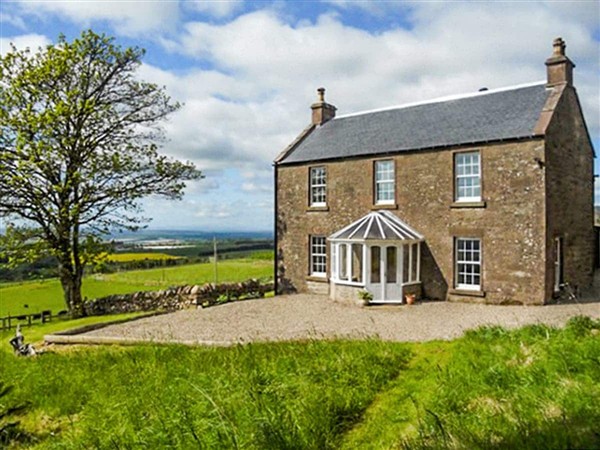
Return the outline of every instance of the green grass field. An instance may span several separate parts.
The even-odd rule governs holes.
[[[89,298],[95,298],[115,294],[121,294],[144,290],[164,289],[170,286],[189,284],[201,284],[214,281],[214,265],[206,263],[154,269],[121,272],[112,274],[90,276],[85,278],[83,284],[83,295]],[[56,278],[42,281],[0,284],[0,316],[34,313],[49,309],[54,313],[66,309],[60,284]],[[241,281],[253,278],[268,278],[273,276],[273,262],[268,260],[250,259],[225,260],[218,263],[218,277],[220,282],[228,282]]]
[[[539,325],[511,331],[496,327],[482,328],[454,341],[407,344],[376,341],[311,341],[288,343],[252,344],[227,348],[190,347],[171,345],[76,347],[30,359],[14,357],[0,348],[3,365],[1,381],[12,383],[14,391],[0,399],[1,407],[29,404],[23,415],[10,418],[22,422],[10,435],[14,448],[62,449],[66,448],[285,449],[555,449],[600,447],[600,322],[576,317],[562,330]]]

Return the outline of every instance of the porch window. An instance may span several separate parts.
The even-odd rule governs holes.
[[[481,240],[469,238],[457,238],[456,241],[455,257],[456,261],[455,267],[456,279],[456,288],[460,289],[477,290],[481,290]]]
[[[396,283],[397,279],[397,248],[394,246],[388,246],[386,249],[386,265],[387,263],[386,272],[387,276],[386,283]]]
[[[383,161],[376,161],[374,166],[375,176],[375,204],[393,204],[395,200],[395,179],[394,160],[385,160]]]
[[[310,170],[310,206],[326,206],[326,183],[327,173],[325,167],[312,167]]]
[[[481,183],[480,152],[468,152],[464,153],[455,153],[455,198],[457,202],[470,202],[481,201]]]
[[[321,236],[311,236],[310,253],[310,261],[311,275],[315,276],[319,276],[323,277],[326,276],[326,238]]]
[[[378,246],[372,246],[371,249],[371,270],[370,279],[371,283],[381,283],[381,270],[380,266],[381,256],[381,248]]]
[[[350,243],[332,244],[332,254],[336,254],[338,260],[334,270],[332,270],[332,277],[336,280],[351,283],[363,283],[363,278],[364,264],[363,257],[364,247],[362,244]]]

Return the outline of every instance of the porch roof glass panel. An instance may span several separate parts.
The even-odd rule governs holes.
[[[363,242],[372,240],[375,241],[423,241],[424,237],[419,233],[392,213],[384,210],[385,211],[375,211],[370,213],[328,237],[330,241],[350,241]]]

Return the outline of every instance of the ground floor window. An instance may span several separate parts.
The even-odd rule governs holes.
[[[332,277],[336,280],[352,283],[363,283],[364,265],[363,255],[364,247],[362,244],[350,243],[332,244],[332,255],[335,255],[336,260],[333,264],[332,273]]]
[[[310,249],[310,267],[311,275],[316,276],[326,276],[326,238],[322,236],[311,236]]]
[[[455,271],[456,277],[455,284],[458,289],[481,290],[481,240],[473,238],[455,238]]]

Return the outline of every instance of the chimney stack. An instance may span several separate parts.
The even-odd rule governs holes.
[[[562,38],[559,37],[553,40],[553,53],[551,57],[547,59],[545,63],[547,67],[547,86],[549,87],[562,84],[566,84],[568,86],[572,86],[573,82],[573,69],[575,66],[571,60],[565,55],[565,51],[566,45]]]
[[[321,87],[322,88],[317,89],[318,95],[318,101],[311,105],[312,113],[312,124],[317,125],[322,125],[335,117],[336,107],[332,105],[325,102],[325,88]]]

